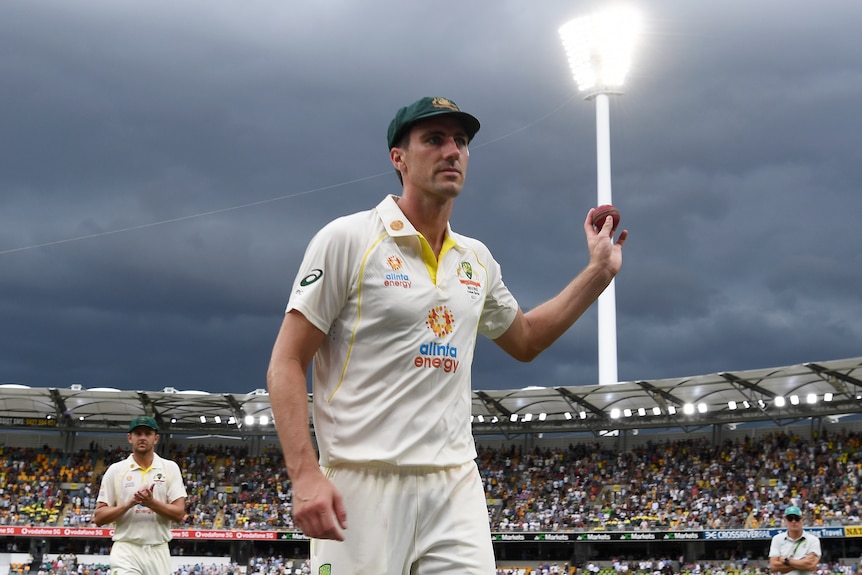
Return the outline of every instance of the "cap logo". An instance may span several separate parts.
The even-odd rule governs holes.
[[[442,109],[446,109],[454,111],[461,111],[454,103],[449,100],[445,98],[441,98],[437,97],[432,100],[431,105],[436,108]]]

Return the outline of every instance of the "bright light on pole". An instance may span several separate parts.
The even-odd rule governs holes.
[[[587,100],[595,100],[596,115],[597,169],[597,205],[612,204],[610,150],[609,107],[609,94],[622,94],[623,83],[630,66],[632,52],[640,30],[640,19],[636,12],[622,8],[615,8],[606,11],[574,19],[562,26],[559,31],[575,81]],[[613,280],[598,300],[599,384],[618,383],[617,361],[615,284]]]
[[[631,58],[640,30],[640,18],[636,12],[621,7],[574,19],[562,26],[559,31],[568,59],[572,73],[580,91],[587,91],[587,99],[600,92],[620,93],[631,64]]]

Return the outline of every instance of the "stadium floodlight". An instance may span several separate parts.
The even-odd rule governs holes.
[[[219,415],[215,415],[217,416],[214,416],[214,421],[216,424],[220,424],[222,421],[220,416]]]
[[[638,415],[642,417],[646,415],[646,409],[642,407],[640,408],[638,408],[637,413],[638,411]]]
[[[790,396],[790,403],[795,406],[799,404],[800,400],[799,396],[794,394]]]
[[[623,410],[623,412],[624,416],[628,418],[632,416],[633,413],[631,409],[627,408]]]
[[[816,404],[817,402],[817,395],[813,393],[809,393],[806,397],[806,402],[809,404]]]
[[[613,419],[619,419],[621,414],[621,412],[619,408],[613,408],[610,413],[610,417]]]
[[[259,423],[261,426],[265,426],[269,424],[269,418],[267,415],[263,415],[259,417]]]
[[[579,414],[580,419],[583,420],[587,418],[587,414],[586,411],[580,411]]]
[[[694,405],[689,403],[688,403],[684,405],[683,410],[683,411],[686,415],[690,415],[694,413],[695,409]]]
[[[636,12],[621,7],[573,19],[561,27],[559,31],[573,77],[580,91],[585,92],[587,100],[595,100],[596,115],[597,171],[597,205],[612,204],[610,157],[609,94],[622,94],[622,87],[630,66],[631,56],[640,31],[640,18]],[[598,299],[598,310],[599,384],[614,384],[618,382],[617,365],[615,284],[613,280]]]
[[[826,402],[831,402],[833,398],[833,394],[830,392],[825,392],[824,395],[823,400]]]
[[[671,415],[675,415],[677,411],[676,407],[672,405],[670,406],[668,406],[668,414]]]
[[[207,421],[205,416],[203,415],[201,415],[200,418],[200,423],[205,424],[206,422]]]
[[[776,396],[774,399],[774,405],[779,408],[783,408],[786,404],[786,399],[782,396]]]
[[[697,406],[697,411],[702,414],[707,413],[708,409],[708,405],[704,402],[700,402]]]
[[[653,415],[657,416],[661,415],[661,408],[657,406],[654,406],[652,412],[653,410]]]
[[[731,410],[736,410],[737,408],[737,402],[733,400],[732,400],[728,402],[728,409]]]
[[[630,68],[633,51],[640,32],[641,22],[639,15],[633,10],[623,7],[618,7],[574,19],[563,25],[559,30],[572,73],[580,91],[584,91],[591,95],[597,92],[608,92],[615,93],[621,89]]]
[[[512,413],[510,416],[510,422],[515,423],[518,421],[518,416],[516,413]]]
[[[547,417],[547,415],[545,412],[541,412],[538,417],[539,421],[545,421]]]
[[[532,414],[530,413],[528,413],[524,415],[522,419],[522,422],[530,422],[532,419]]]
[[[251,415],[247,415],[244,417],[244,421],[245,425],[253,425],[254,421],[254,417]]]

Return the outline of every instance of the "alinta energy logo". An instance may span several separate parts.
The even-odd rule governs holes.
[[[433,331],[437,337],[442,338],[451,333],[455,322],[452,312],[445,306],[437,306],[429,311],[426,321],[426,326]]]
[[[395,255],[390,255],[386,260],[387,265],[393,272],[386,273],[383,284],[386,287],[393,287],[410,288],[412,284],[408,274],[400,272],[403,267],[403,262],[399,256]]]
[[[424,343],[419,346],[419,354],[414,359],[414,366],[419,368],[442,369],[445,373],[456,372],[460,363],[457,357],[457,347],[432,341],[428,343]],[[442,338],[452,333],[455,320],[451,310],[442,305],[432,308],[428,313],[426,319],[426,325],[438,338]]]
[[[403,262],[399,256],[395,255],[390,255],[386,261],[387,265],[394,271],[400,270],[403,266]]]

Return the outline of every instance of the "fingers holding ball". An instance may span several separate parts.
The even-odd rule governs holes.
[[[592,224],[596,231],[600,232],[604,225],[608,216],[612,217],[612,225],[611,234],[615,233],[620,223],[620,213],[618,209],[612,205],[608,204],[597,206],[593,211],[592,218]]]

